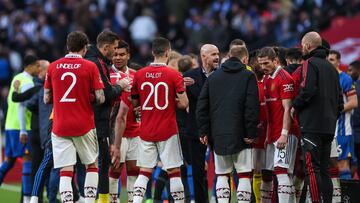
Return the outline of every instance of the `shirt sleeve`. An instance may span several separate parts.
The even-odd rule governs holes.
[[[132,96],[138,97],[139,93],[138,88],[138,84],[137,86],[139,76],[139,72],[137,72],[134,77],[133,79],[133,83],[131,93]]]
[[[283,99],[293,99],[294,95],[294,82],[292,78],[284,78],[280,83],[280,98]]]
[[[355,87],[351,78],[349,77],[345,77],[343,84],[343,90],[344,94],[348,97],[356,94]]]
[[[126,92],[125,94],[125,92],[121,95],[121,99],[120,97],[121,101],[122,101],[129,107],[131,104],[131,100],[128,98],[132,95],[130,93]]]
[[[184,92],[186,91],[184,81],[182,75],[180,73],[176,73],[175,78],[174,76],[175,80],[175,85],[176,93]]]
[[[100,76],[99,70],[97,68],[95,64],[91,64],[92,70],[93,70],[91,76],[91,80],[92,90],[96,90],[103,89],[104,87],[104,85]]]

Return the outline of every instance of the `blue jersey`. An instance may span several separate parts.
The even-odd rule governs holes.
[[[343,111],[340,115],[337,121],[335,136],[348,136],[352,135],[351,117],[353,110],[350,111],[344,112]],[[342,88],[343,101],[346,103],[348,102],[348,97],[356,94],[355,89],[352,78],[350,76],[343,72],[342,71],[339,75],[340,84]]]

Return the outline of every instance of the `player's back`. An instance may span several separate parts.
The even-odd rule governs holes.
[[[90,97],[92,91],[103,87],[95,64],[80,57],[69,57],[67,56],[50,64],[46,81],[45,88],[52,89],[54,108],[54,123],[57,122],[54,126],[53,132],[60,136],[78,136],[87,133],[92,128],[94,128],[94,117]]]
[[[167,139],[173,135],[178,133],[175,110],[176,108],[176,93],[183,92],[185,91],[183,80],[181,75],[176,71],[164,65],[151,65],[140,70],[135,74],[133,91],[132,95],[139,95],[139,97],[141,108],[141,115],[142,123],[140,129],[140,135],[143,140],[150,141],[162,141]]]

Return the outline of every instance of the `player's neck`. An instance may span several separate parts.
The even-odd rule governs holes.
[[[69,52],[68,55],[80,55],[82,57],[85,55],[83,51],[79,51],[81,52]]]
[[[154,58],[154,59],[153,63],[158,64],[167,64],[168,60],[169,59],[164,57],[160,57],[158,58]]]
[[[206,66],[204,63],[203,67],[204,71],[208,74],[212,72],[215,68],[210,66],[206,64]]]

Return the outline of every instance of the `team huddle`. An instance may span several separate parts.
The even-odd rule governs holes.
[[[114,33],[106,30],[99,34],[96,45],[88,46],[88,38],[83,32],[75,31],[67,36],[68,55],[51,63],[42,71],[36,58],[30,58],[23,73],[13,79],[11,92],[23,93],[33,86],[31,78],[39,73],[44,71],[43,103],[52,105],[46,153],[33,182],[23,177],[23,188],[24,202],[38,203],[41,192],[39,188],[44,186],[44,177],[52,168],[59,169],[59,190],[62,202],[74,202],[75,193],[73,187],[74,176],[79,160],[86,168],[83,195],[86,203],[94,202],[98,198],[100,202],[118,202],[119,180],[122,168],[126,167],[128,202],[140,203],[144,200],[147,186],[157,165],[166,172],[169,180],[172,200],[177,203],[190,201],[185,194],[182,167],[190,163],[185,156],[188,145],[183,143],[181,118],[193,116],[188,124],[198,129],[196,140],[201,156],[205,156],[205,151],[208,145],[214,156],[217,203],[228,203],[231,198],[231,177],[236,176],[236,202],[270,202],[291,203],[300,202],[303,192],[308,202],[341,202],[341,192],[339,178],[350,179],[350,159],[355,156],[350,120],[352,112],[357,106],[357,98],[351,77],[340,71],[340,53],[326,47],[319,34],[315,32],[306,33],[301,42],[302,50],[290,47],[283,56],[279,47],[266,47],[249,53],[243,40],[235,40],[230,44],[228,55],[220,62],[219,49],[214,45],[206,44],[201,47],[200,55],[202,63],[198,68],[182,71],[168,66],[172,53],[170,41],[164,38],[156,38],[152,43],[153,62],[136,71],[127,65],[130,58],[129,45]],[[14,109],[9,108],[10,114],[19,114],[19,119],[7,119],[6,136],[7,157],[14,158],[28,155],[21,143],[26,143],[30,115],[23,103],[11,102]],[[12,162],[7,161],[0,168],[0,185]],[[193,159],[191,165],[205,164],[205,158]],[[200,193],[196,186],[199,174],[194,170],[194,184],[196,193]],[[207,198],[199,197],[194,202],[209,202]]]

